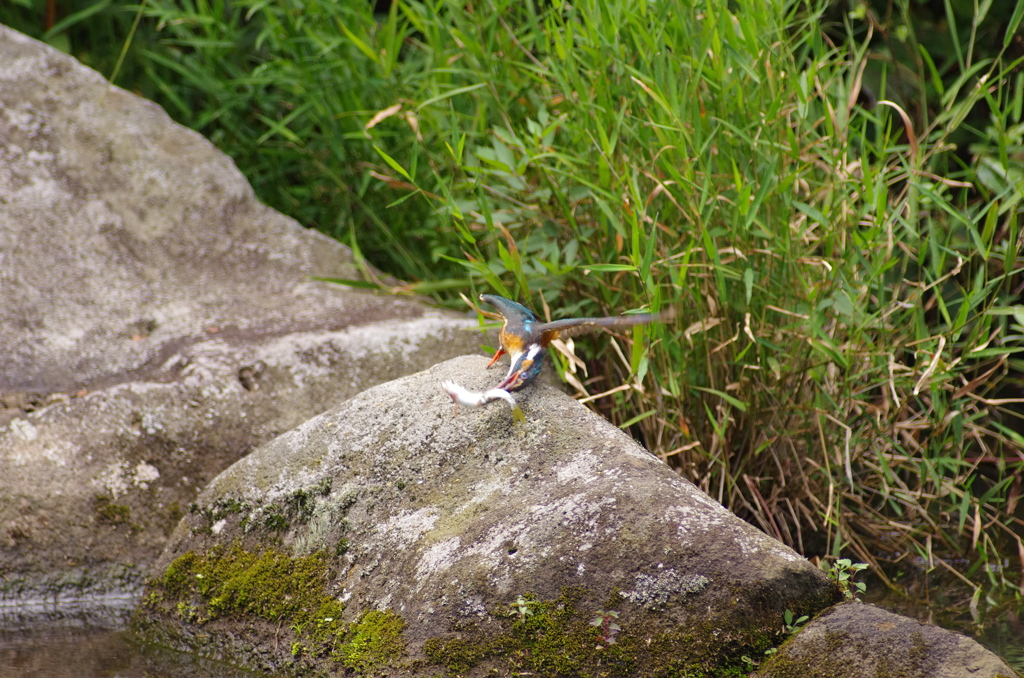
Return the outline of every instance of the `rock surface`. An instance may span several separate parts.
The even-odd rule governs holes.
[[[137,620],[140,632],[152,639],[269,671],[373,670],[388,676],[435,675],[444,670],[467,676],[514,670],[541,675],[591,675],[601,665],[612,675],[700,675],[746,648],[764,648],[781,633],[784,610],[813,612],[836,602],[837,590],[819,570],[787,548],[728,512],[619,430],[551,386],[536,384],[516,394],[527,420],[515,425],[508,405],[500,401],[458,412],[438,384],[448,379],[476,391],[493,385],[498,370],[486,371],[484,357],[467,356],[373,388],[264,445],[213,480],[172,537]],[[368,637],[387,637],[389,647],[366,647]]]
[[[835,606],[813,620],[789,641],[754,675],[758,678],[874,678],[881,676],[906,678],[1015,678],[1018,674],[991,652],[967,636],[885,611],[872,605],[854,602]]]
[[[0,479],[0,598],[97,592],[137,585],[199,489],[212,477],[259,444],[368,387],[480,348],[474,321],[431,310],[416,301],[379,297],[312,280],[310,276],[359,278],[349,249],[260,204],[234,164],[201,136],[172,122],[160,108],[116,87],[67,56],[0,25]]]

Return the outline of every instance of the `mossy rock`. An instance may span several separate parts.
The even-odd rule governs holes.
[[[991,652],[967,636],[886,611],[872,605],[849,601],[825,611],[785,644],[760,669],[755,678],[898,678],[1017,678],[1018,674]]]
[[[477,390],[497,378],[485,370],[486,358],[467,356],[368,391],[270,443],[229,468],[208,487],[175,532],[136,624],[142,635],[188,650],[232,658],[248,667],[279,672],[403,676],[486,676],[527,672],[537,676],[738,676],[752,669],[750,660],[782,640],[783,613],[811,614],[837,601],[839,590],[810,563],[725,510],[615,428],[555,389],[538,383],[517,394],[528,420],[516,424],[505,403],[455,414],[438,382],[448,379]],[[196,584],[195,575],[214,576],[220,585]],[[242,583],[267,583],[242,595]]]

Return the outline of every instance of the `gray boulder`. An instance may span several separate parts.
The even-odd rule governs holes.
[[[810,614],[836,602],[839,590],[817,569],[786,547],[731,514],[613,426],[553,387],[539,383],[516,394],[527,420],[516,424],[507,403],[498,401],[481,408],[456,408],[438,384],[448,379],[476,391],[494,385],[498,371],[485,371],[486,358],[470,355],[373,388],[264,445],[213,480],[174,533],[135,619],[135,628],[144,638],[260,670],[305,674],[350,671],[386,676],[495,675],[697,675],[740,664],[743,652],[760,653],[780,637],[784,610]]]
[[[875,678],[879,676],[897,676],[905,678],[1015,678],[1018,674],[991,652],[967,636],[858,602],[853,602],[836,606],[813,620],[775,653],[754,676],[758,678]]]
[[[310,276],[360,278],[349,249],[260,204],[234,163],[197,134],[173,123],[159,107],[108,84],[101,76],[51,48],[0,25],[0,574],[0,599],[71,596],[137,587],[201,486],[253,448],[368,387],[480,347],[474,321],[430,309],[416,300],[379,297],[312,280]]]

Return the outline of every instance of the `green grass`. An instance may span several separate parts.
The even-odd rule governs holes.
[[[549,318],[676,307],[679,321],[578,342],[586,372],[561,353],[553,354],[570,387],[600,413],[640,437],[652,451],[735,512],[808,555],[857,557],[883,573],[916,557],[939,568],[951,554],[969,558],[973,584],[1018,585],[1017,555],[1021,537],[1024,430],[1021,420],[1023,307],[1020,219],[1024,189],[1024,82],[1017,31],[1024,3],[1013,12],[916,18],[906,0],[884,13],[874,5],[832,6],[822,2],[520,1],[395,3],[387,16],[373,17],[366,2],[148,0],[119,83],[151,95],[234,157],[265,202],[343,240],[373,264],[412,283],[393,290],[434,293],[449,303],[487,290],[515,298]],[[127,27],[138,10],[113,4],[108,14]],[[868,109],[856,103],[863,82],[881,102]]]

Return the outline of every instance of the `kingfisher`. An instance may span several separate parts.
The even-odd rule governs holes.
[[[606,327],[624,327],[668,320],[674,315],[672,309],[654,314],[640,314],[624,316],[575,318],[558,320],[551,322],[540,322],[536,315],[523,305],[497,295],[481,294],[480,299],[496,308],[505,320],[499,334],[500,347],[486,368],[492,367],[503,354],[509,353],[511,364],[507,377],[494,388],[510,391],[518,390],[536,378],[541,371],[547,346],[555,339],[572,337]]]

